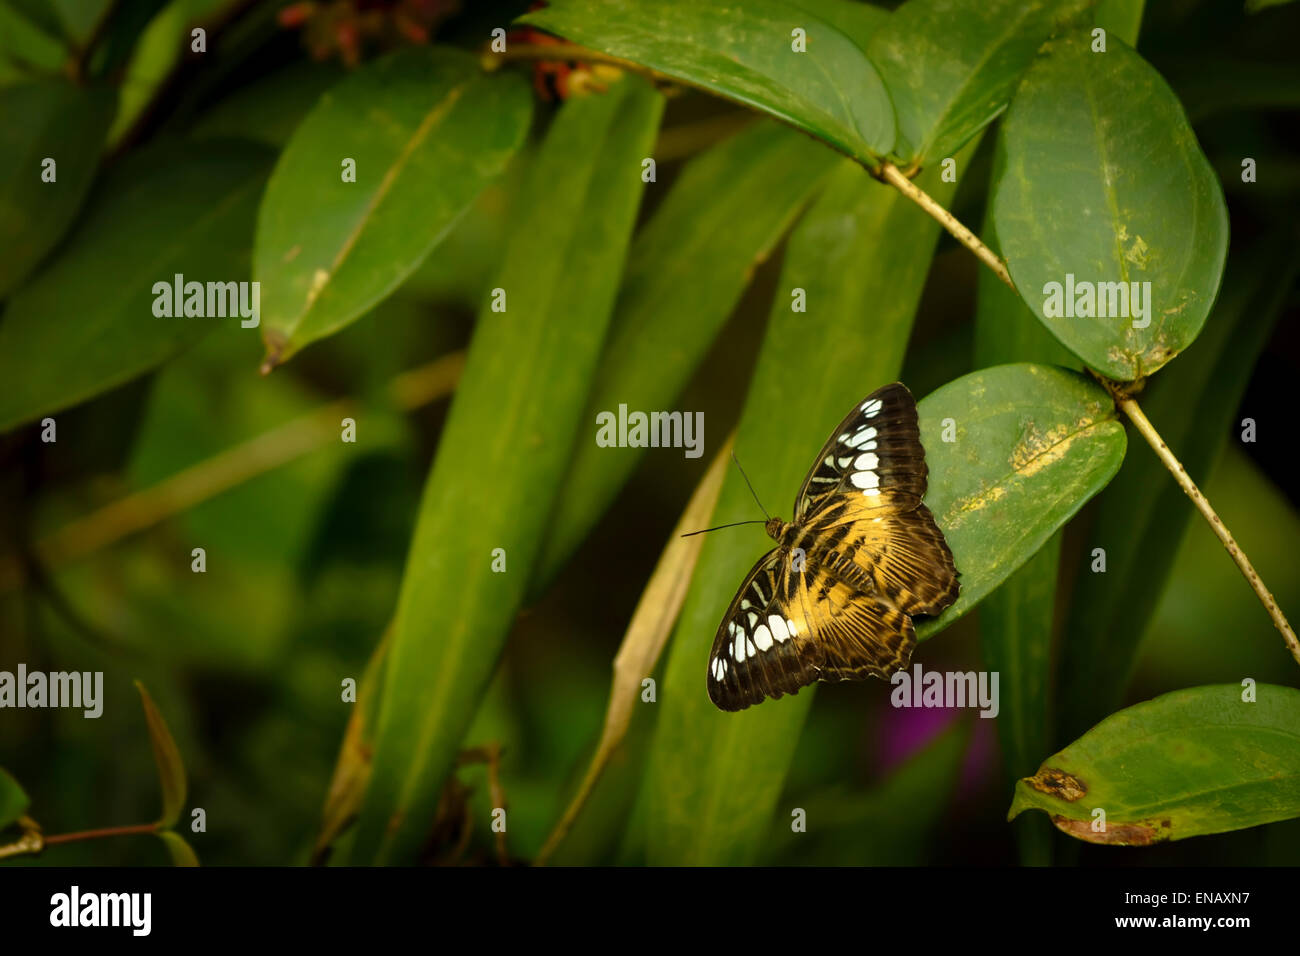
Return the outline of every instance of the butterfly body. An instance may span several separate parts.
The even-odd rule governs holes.
[[[751,569],[720,624],[709,660],[708,689],[711,700],[722,710],[740,710],[769,697],[779,697],[817,681],[861,680],[869,676],[886,677],[909,664],[915,642],[912,615],[936,614],[955,601],[960,586],[952,555],[932,515],[923,503],[927,474],[914,400],[903,384],[882,387],[855,406],[825,444],[797,495],[793,522],[770,518],[764,529],[778,544]]]

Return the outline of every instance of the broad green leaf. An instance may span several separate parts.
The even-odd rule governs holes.
[[[8,826],[20,817],[26,810],[29,804],[29,800],[24,790],[8,772],[0,767],[0,831]]]
[[[79,88],[61,79],[18,85],[0,91],[0,174],[0,300],[15,290],[65,233],[81,205],[93,179],[115,105],[115,91],[105,87]],[[54,182],[44,181],[46,159],[54,160]]]
[[[466,365],[426,488],[403,583],[379,716],[374,763],[353,849],[355,861],[396,862],[413,860],[424,839],[444,782],[494,668],[540,550],[551,500],[559,488],[570,452],[584,423],[581,416],[607,327],[642,188],[639,164],[653,143],[663,99],[638,77],[625,77],[603,94],[569,100],[558,114],[530,172],[528,194],[536,198],[521,217],[507,247],[497,285],[507,291],[507,311],[481,310]],[[505,561],[506,573],[493,573],[497,560]]]
[[[756,264],[767,258],[829,172],[842,160],[806,137],[770,122],[743,131],[690,162],[634,243],[610,335],[582,421],[593,426],[597,413],[626,405],[629,409],[652,410],[668,408],[693,375],[751,279]],[[553,579],[613,500],[642,459],[645,448],[601,448],[588,441],[576,446],[532,589],[535,596]]]
[[[1024,77],[1006,118],[998,149],[994,211],[997,232],[1012,277],[1023,299],[1065,346],[1098,371],[1125,382],[1152,374],[1187,347],[1200,331],[1217,293],[1227,247],[1228,225],[1221,187],[1198,145],[1178,101],[1158,73],[1117,37],[1109,37],[1106,53],[1092,53],[1088,33],[1075,33],[1054,41]]]
[[[187,791],[187,782],[185,770],[181,756],[165,720],[154,704],[143,683],[137,680],[135,684],[140,694],[150,741],[159,776],[163,808],[157,824],[161,827],[171,827],[177,822],[183,809]]]
[[[1194,509],[1154,454],[1144,447],[1130,456],[1113,484],[1100,499],[1086,550],[1104,549],[1106,572],[1094,573],[1091,559],[1079,568],[1064,644],[1061,687],[1062,731],[1069,740],[1120,705],[1139,647]],[[1196,483],[1204,484],[1234,429],[1235,416],[1259,355],[1300,269],[1300,251],[1290,230],[1282,230],[1238,249],[1228,270],[1222,294],[1199,341],[1178,362],[1148,384],[1141,396],[1142,408]],[[1236,575],[1225,562],[1224,574]]]
[[[868,48],[886,83],[897,113],[898,137],[894,152],[909,164],[936,161],[951,155],[1004,110],[1016,85],[1045,39],[1074,23],[1096,0],[908,0],[890,17],[888,23],[874,35]]]
[[[930,847],[956,790],[971,734],[970,721],[956,721],[864,794],[841,786],[821,792],[792,798],[793,805],[804,809],[811,824],[807,833],[793,833],[788,819],[778,814],[762,857],[782,865],[854,866],[915,866],[928,862]]]
[[[807,313],[793,313],[788,293],[778,291],[739,428],[736,449],[759,494],[773,512],[787,511],[818,447],[855,401],[898,375],[939,227],[897,192],[883,187],[854,164],[843,161],[825,191],[796,228],[788,244],[777,290],[806,289]],[[646,854],[651,864],[716,864],[752,862],[764,840],[812,696],[811,691],[732,715],[716,710],[705,691],[706,659],[722,613],[751,565],[770,546],[753,527],[708,534],[667,657],[651,758],[643,783]],[[733,470],[727,477],[711,524],[754,519],[756,508],[742,477]],[[919,180],[940,202],[950,199],[954,187],[927,170]]]
[[[253,270],[262,287],[263,334],[272,366],[283,361],[307,344],[340,329],[394,291],[450,229],[479,193],[500,173],[527,133],[532,100],[522,79],[514,74],[485,75],[471,54],[444,48],[411,48],[368,64],[325,94],[295,132],[272,174],[259,212]],[[355,160],[356,182],[343,182],[344,161]]]
[[[200,865],[197,856],[186,840],[177,833],[170,830],[164,830],[157,834],[167,848],[175,866],[182,867],[196,867]]]
[[[1300,816],[1300,689],[1268,684],[1250,687],[1228,684],[1178,690],[1112,714],[1060,752],[1046,759],[1035,775],[1019,782],[1008,819],[1032,808],[1046,811],[1059,830],[1092,843],[1137,846],[1245,828]],[[1104,830],[1094,826],[1097,809],[1104,811]]]
[[[968,611],[1038,551],[1052,535],[1113,477],[1125,456],[1125,433],[1107,393],[1081,374],[1045,365],[1013,364],[973,372],[937,390],[920,403],[921,433],[930,474],[926,500],[951,547],[962,584],[958,600],[940,615],[917,626],[918,638],[926,639]],[[955,441],[943,441],[944,422],[950,422]]]
[[[659,73],[767,113],[826,142],[863,163],[873,165],[893,147],[895,126],[893,107],[878,72],[862,50],[842,32],[803,9],[772,0],[752,0],[720,7],[691,0],[556,0],[545,8],[526,14],[519,22],[541,28],[578,44],[650,68]],[[806,52],[795,52],[795,29],[805,32]]]
[[[153,368],[219,326],[222,334],[257,335],[237,317],[158,317],[153,285],[184,274],[186,281],[241,281],[248,276],[248,247],[258,198],[271,162],[268,153],[252,144],[231,142],[159,148],[136,156],[108,175],[76,233],[57,258],[10,301],[0,328],[0,416],[0,431],[78,403]]]
[[[871,38],[890,18],[890,13],[885,9],[860,0],[787,0],[791,5],[806,11],[839,30],[863,50],[867,50]]]

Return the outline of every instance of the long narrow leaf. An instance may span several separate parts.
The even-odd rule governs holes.
[[[541,546],[549,506],[582,423],[581,415],[605,333],[642,186],[640,169],[657,127],[663,99],[638,78],[624,77],[603,94],[569,100],[558,115],[531,171],[529,195],[536,198],[514,231],[497,284],[506,296],[505,311],[494,311],[490,301],[481,312],[464,372],[425,491],[402,588],[378,723],[375,760],[353,850],[356,861],[397,862],[414,860],[432,821],[440,791],[496,663]]]
[[[749,283],[756,264],[768,256],[838,160],[835,154],[804,136],[769,122],[742,132],[691,162],[634,243],[609,339],[583,419],[592,423],[600,411],[616,411],[621,403],[642,412],[668,408],[689,381]],[[646,452],[639,448],[604,448],[586,442],[576,447],[533,587],[534,597],[552,579],[613,500]]]

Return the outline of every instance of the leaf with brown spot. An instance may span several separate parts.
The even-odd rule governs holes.
[[[1062,832],[1088,842],[1135,846],[1239,829],[1300,816],[1300,690],[1276,685],[1257,684],[1254,701],[1243,700],[1244,687],[1230,684],[1188,688],[1134,705],[1108,717],[1058,754],[1050,756],[1035,776],[1020,780],[1007,819],[1029,809],[1043,809]],[[1104,829],[1093,829],[1096,809],[1105,811]]]

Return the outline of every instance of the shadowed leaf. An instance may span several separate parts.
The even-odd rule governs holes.
[[[58,257],[10,300],[0,330],[0,431],[75,404],[150,370],[219,327],[219,334],[256,336],[255,330],[240,328],[240,317],[156,316],[154,285],[182,273],[187,281],[238,281],[248,277],[248,247],[257,201],[271,158],[260,146],[233,142],[161,147],[132,157],[105,177],[80,226]]]

